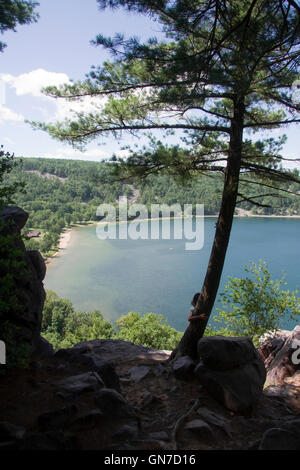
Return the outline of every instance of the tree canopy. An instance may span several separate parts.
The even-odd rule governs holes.
[[[80,100],[88,96],[95,98],[95,110],[77,113],[63,122],[51,124],[33,123],[34,127],[49,132],[52,137],[80,147],[96,138],[112,135],[119,138],[125,132],[136,134],[147,131],[177,132],[183,141],[181,146],[166,145],[152,138],[149,147],[131,153],[127,160],[117,159],[116,171],[124,176],[144,176],[163,171],[186,179],[200,173],[215,172],[223,175],[224,187],[213,247],[203,287],[189,319],[190,324],[181,342],[181,352],[194,355],[197,341],[203,334],[216,297],[230,235],[234,211],[238,200],[248,200],[257,205],[257,188],[252,196],[245,198],[242,185],[251,183],[256,188],[263,185],[273,191],[281,181],[293,181],[299,183],[299,179],[283,170],[281,150],[286,137],[263,139],[259,133],[299,122],[299,105],[293,101],[293,84],[298,77],[300,50],[300,16],[297,2],[278,0],[233,0],[229,2],[220,0],[97,0],[100,8],[122,8],[150,16],[161,28],[165,39],[151,38],[145,42],[133,37],[127,39],[121,34],[107,38],[99,34],[92,43],[105,47],[111,54],[114,60],[93,68],[86,79],[69,85],[46,88],[45,93],[58,99]],[[254,178],[245,180],[245,174]]]
[[[0,33],[3,34],[6,30],[11,30],[15,31],[17,24],[28,24],[37,21],[38,15],[35,9],[38,3],[30,0],[1,0],[0,7]],[[2,51],[6,46],[5,42],[0,41],[0,51]]]

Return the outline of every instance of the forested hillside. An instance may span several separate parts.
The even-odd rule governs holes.
[[[103,202],[117,204],[119,196],[127,196],[129,201],[146,204],[149,208],[152,203],[181,204],[205,204],[205,215],[214,215],[218,213],[222,188],[222,179],[217,176],[198,176],[187,185],[183,186],[167,175],[151,176],[146,181],[129,184],[109,181],[110,169],[110,164],[70,160],[61,160],[33,158],[17,159],[18,165],[8,177],[10,181],[23,181],[25,185],[25,194],[19,192],[14,198],[14,202],[30,213],[24,233],[35,228],[41,232],[41,236],[27,241],[28,248],[38,248],[45,254],[50,254],[55,250],[59,236],[65,228],[78,223],[85,223],[97,220],[96,209]],[[255,214],[280,215],[300,215],[300,197],[293,196],[287,192],[281,192],[280,198],[274,197],[276,191],[266,188],[262,188],[258,185],[241,183],[244,187],[242,192],[250,198],[256,197],[255,201],[261,205],[270,207],[253,206],[250,202],[242,202],[239,207]],[[286,191],[300,191],[295,182],[280,186]],[[257,198],[260,193],[263,197]]]

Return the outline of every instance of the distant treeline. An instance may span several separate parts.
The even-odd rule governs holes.
[[[179,204],[205,204],[205,215],[214,215],[218,213],[222,188],[222,177],[200,175],[196,177],[187,185],[183,186],[168,175],[150,176],[144,181],[130,184],[122,182],[111,182],[110,174],[111,164],[81,161],[33,158],[16,159],[19,164],[8,177],[10,181],[24,181],[26,194],[19,193],[14,197],[15,203],[31,214],[25,228],[25,233],[30,230],[37,229],[41,231],[41,236],[37,239],[32,239],[27,242],[29,248],[38,248],[45,254],[49,254],[56,249],[58,238],[64,229],[78,223],[85,223],[97,220],[96,213],[97,208],[102,202],[117,204],[119,196],[127,196],[128,200],[132,202],[142,203],[150,207],[152,203]],[[272,208],[254,206],[247,202],[243,202],[237,207],[255,214],[278,215],[300,215],[300,197],[296,197],[287,193],[282,193],[278,198],[273,195],[276,191],[272,190],[272,196],[270,196],[270,189],[243,183],[242,191],[245,196],[250,198],[259,194],[264,195],[255,201]],[[294,183],[281,184],[282,189],[300,193],[300,186]],[[299,171],[292,172],[299,176]]]

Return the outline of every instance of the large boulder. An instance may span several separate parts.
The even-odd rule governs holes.
[[[173,372],[176,378],[182,380],[187,381],[191,380],[196,364],[193,359],[192,359],[188,356],[182,356],[174,362],[173,367]]]
[[[10,242],[9,248],[0,250],[0,270],[1,277],[10,276],[13,283],[13,292],[15,300],[15,304],[7,302],[7,298],[2,299],[8,308],[0,310],[0,326],[8,322],[13,325],[14,333],[17,337],[17,343],[22,345],[27,344],[32,352],[37,347],[40,336],[42,316],[42,312],[45,299],[45,291],[42,282],[46,272],[46,268],[44,260],[38,251],[26,251],[24,243],[21,237],[21,231],[25,224],[28,218],[28,213],[16,206],[7,206],[0,212],[0,235]],[[7,263],[9,250],[16,251],[18,258],[18,266],[16,267],[11,263]]]
[[[89,369],[90,371],[95,372],[100,375],[101,379],[103,380],[106,387],[111,388],[115,388],[116,390],[120,390],[120,385],[119,378],[116,372],[114,364],[110,361],[106,359],[102,359],[101,356],[83,344],[82,343],[81,347],[76,347],[64,349],[60,350],[56,352],[55,357],[59,359],[60,358],[66,360],[70,364],[74,365],[75,364],[79,367],[84,367]]]
[[[244,337],[228,337],[217,335],[212,337],[206,337],[199,339],[197,347],[198,353],[198,357],[203,361],[206,366],[216,370],[231,370],[244,365],[252,361],[256,355],[256,351],[250,338]]]
[[[134,409],[125,399],[120,393],[113,389],[101,388],[103,389],[98,390],[95,396],[95,402],[100,411],[106,416],[110,416],[127,417],[136,418],[136,413]]]
[[[194,373],[198,380],[215,399],[227,408],[237,413],[251,410],[261,397],[266,376],[264,363],[260,355],[249,338],[236,338],[230,337],[216,336],[199,339],[198,346],[199,362],[195,369]]]

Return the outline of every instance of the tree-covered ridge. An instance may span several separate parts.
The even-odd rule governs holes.
[[[180,185],[176,179],[168,175],[151,175],[145,180],[128,184],[124,182],[111,182],[111,164],[102,162],[92,162],[68,160],[33,158],[15,159],[18,163],[13,172],[6,176],[5,182],[13,183],[21,181],[25,182],[25,193],[18,192],[14,197],[14,202],[29,212],[30,216],[25,228],[25,232],[36,228],[42,232],[42,236],[38,239],[31,239],[27,244],[32,248],[38,248],[45,254],[55,250],[58,239],[63,230],[73,224],[97,221],[96,213],[97,207],[103,202],[117,204],[119,196],[127,196],[129,202],[136,202],[145,204],[150,208],[151,204],[157,203],[176,204],[205,204],[205,215],[216,215],[219,209],[222,189],[222,179],[216,175],[211,176],[199,175],[194,179],[192,184]],[[257,202],[267,207],[257,207],[249,202],[242,201],[239,207],[254,214],[281,215],[300,215],[300,197],[296,197],[284,191],[300,191],[300,187],[295,183],[281,183],[282,192],[279,198],[274,198],[274,190],[263,189],[265,196],[258,198]],[[255,185],[245,184],[244,193],[252,198]],[[298,176],[298,171],[293,172]]]

